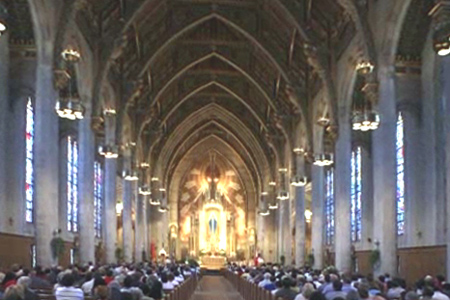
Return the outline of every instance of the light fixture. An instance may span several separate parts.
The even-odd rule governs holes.
[[[116,214],[119,215],[122,213],[123,209],[123,202],[117,202],[116,205]]]
[[[306,209],[304,213],[305,219],[307,223],[310,223],[312,218],[312,216],[313,214],[311,210],[307,209]]]
[[[158,211],[162,213],[164,213],[168,211],[169,209],[165,206],[159,206]]]
[[[293,151],[296,155],[297,154],[305,153],[305,149],[303,148],[297,147],[293,149]]]
[[[117,113],[115,109],[111,108],[108,108],[104,109],[103,113],[106,115],[116,115]]]
[[[152,177],[151,180],[152,182],[156,182],[160,180],[159,179],[158,177]]]
[[[296,175],[297,176],[294,176],[291,182],[291,185],[297,187],[301,187],[305,186],[307,182],[307,178],[306,177],[302,179],[301,177]]]
[[[80,59],[81,58],[81,54],[76,50],[71,48],[66,48],[66,49],[62,51],[61,55],[65,61],[73,63],[77,63]]]
[[[438,25],[434,32],[433,37],[433,47],[435,51],[438,55],[442,57],[446,56],[450,54],[450,25],[447,20],[447,22],[443,22],[442,24]]]
[[[271,181],[270,183],[269,181],[269,186],[276,186],[276,182],[275,181]]]
[[[352,119],[352,129],[356,131],[361,131],[365,132],[378,129],[380,122],[380,117],[378,113],[374,111],[370,110],[369,111],[359,112],[355,112]]]
[[[146,169],[150,167],[150,164],[146,162],[142,162],[140,165],[141,168]]]
[[[158,199],[150,199],[150,205],[156,206],[161,204],[161,201]]]
[[[276,203],[269,204],[268,208],[271,210],[275,210],[278,209],[278,203],[274,202]]]
[[[286,191],[280,191],[277,196],[277,200],[278,199],[281,201],[288,200],[289,198],[289,193]]]
[[[268,194],[268,192],[261,192],[261,196],[267,196]]]
[[[289,170],[286,168],[279,168],[278,172],[279,171],[281,173],[285,173]]]
[[[144,185],[140,187],[139,190],[139,194],[146,196],[151,195],[151,189],[146,185]]]
[[[60,97],[56,103],[55,109],[59,117],[71,120],[78,120],[83,119],[84,115],[84,108],[79,98],[77,97],[70,96],[68,97]]]
[[[118,151],[118,147],[114,145],[106,145],[104,146],[100,146],[99,149],[99,154],[109,159],[114,159],[118,157],[119,156]]]
[[[266,216],[270,215],[270,211],[267,209],[265,210],[261,210],[257,213],[262,216]]]
[[[313,164],[317,166],[322,166],[320,167],[328,166],[332,165],[334,161],[333,160],[333,154],[329,154],[325,153],[326,154],[319,154],[315,155]]]
[[[356,67],[356,71],[361,75],[366,75],[372,73],[374,69],[374,65],[371,62],[367,61],[363,61],[359,63],[358,63]]]
[[[161,192],[165,192],[167,190],[164,188],[160,188],[159,191]]]
[[[123,176],[124,180],[129,181],[137,181],[139,178],[137,171],[133,170],[124,170],[123,172]]]
[[[324,116],[320,117],[317,121],[317,124],[324,127],[328,126],[330,123],[330,119],[328,117]]]
[[[6,23],[7,17],[7,11],[6,7],[2,4],[0,2],[0,37],[7,29],[7,21]]]

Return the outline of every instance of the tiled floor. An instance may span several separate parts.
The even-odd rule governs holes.
[[[199,283],[196,290],[192,296],[191,300],[244,300],[237,291],[224,277],[220,276],[209,276],[207,275],[202,278]]]

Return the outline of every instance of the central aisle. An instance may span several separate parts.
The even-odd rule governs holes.
[[[243,300],[243,299],[235,288],[230,284],[228,280],[221,276],[214,276],[206,275],[208,276],[203,276],[198,285],[196,290],[190,300]]]

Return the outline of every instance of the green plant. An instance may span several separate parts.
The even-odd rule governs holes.
[[[51,241],[50,245],[52,253],[52,257],[55,259],[59,259],[63,254],[65,250],[65,246],[64,241],[61,237],[54,237]]]
[[[380,252],[377,248],[376,250],[372,250],[370,254],[370,262],[373,268],[379,261],[380,259]]]

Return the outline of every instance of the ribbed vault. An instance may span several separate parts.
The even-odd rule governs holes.
[[[125,1],[101,0],[78,7],[76,18],[82,32],[93,32],[86,25],[98,26],[99,36],[85,37],[89,44],[99,44],[99,64],[96,76],[98,84],[94,89],[94,98],[100,97],[103,85],[111,85],[116,95],[115,107],[118,112],[117,128],[122,128],[128,118],[131,132],[119,131],[118,141],[137,141],[139,157],[135,160],[149,162],[151,174],[161,178],[163,185],[169,189],[169,199],[177,198],[181,182],[198,161],[208,159],[210,153],[215,153],[239,175],[254,213],[257,196],[264,184],[275,177],[277,166],[285,165],[286,153],[292,152],[289,147],[296,143],[295,128],[305,128],[305,137],[311,137],[314,120],[312,99],[323,89],[328,115],[333,121],[335,113],[334,85],[331,79],[331,58],[339,56],[354,34],[352,21],[344,15],[342,7],[333,0],[298,1],[222,0],[179,0],[165,1],[147,0]],[[330,54],[330,45],[336,50]]]

